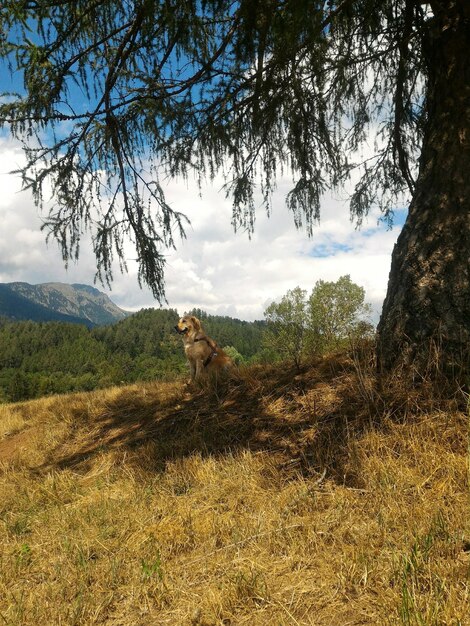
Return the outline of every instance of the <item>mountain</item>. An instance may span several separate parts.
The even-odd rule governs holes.
[[[108,296],[92,286],[79,284],[49,283],[34,285],[23,282],[14,282],[12,283],[0,284],[0,315],[16,320],[51,321],[65,321],[84,324],[91,326],[109,324],[125,318],[130,314],[121,309],[110,300]]]

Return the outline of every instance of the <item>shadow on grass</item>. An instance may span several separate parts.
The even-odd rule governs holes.
[[[351,384],[351,364],[325,361],[298,371],[272,367],[255,369],[223,384],[204,390],[190,390],[180,387],[163,399],[157,385],[123,390],[90,414],[84,404],[71,407],[69,415],[73,426],[68,440],[61,443],[51,454],[46,465],[50,468],[73,468],[79,471],[87,471],[98,454],[111,449],[124,452],[145,470],[163,471],[167,462],[196,453],[215,456],[245,450],[271,452],[288,473],[313,474],[327,469],[329,475],[344,480],[343,464],[347,455],[346,448],[352,434],[370,424],[363,402],[355,393]]]

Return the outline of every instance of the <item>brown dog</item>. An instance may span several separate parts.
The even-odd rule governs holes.
[[[217,345],[214,340],[207,336],[203,331],[201,323],[195,316],[187,315],[180,319],[174,329],[181,335],[182,335],[185,353],[189,363],[191,376],[190,381],[199,380],[204,373],[219,373],[232,367],[233,363],[229,356],[221,349]]]

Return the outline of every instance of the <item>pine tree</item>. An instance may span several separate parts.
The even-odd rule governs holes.
[[[286,201],[297,225],[311,231],[319,217],[322,193],[354,178],[350,212],[359,224],[372,206],[379,206],[390,222],[399,197],[410,199],[409,214],[393,255],[388,292],[379,326],[379,357],[383,367],[429,358],[430,346],[439,341],[441,356],[449,364],[468,353],[470,338],[470,179],[470,75],[467,57],[470,46],[470,3],[466,0],[273,0],[93,0],[4,0],[0,9],[0,57],[15,76],[22,76],[25,84],[1,100],[0,123],[26,142],[27,164],[21,174],[40,204],[46,180],[56,200],[45,226],[61,244],[65,261],[77,256],[83,229],[92,229],[99,277],[110,281],[113,254],[125,269],[123,239],[133,237],[140,267],[139,280],[150,284],[157,299],[164,299],[164,248],[173,246],[176,234],[184,235],[185,217],[168,205],[160,184],[162,175],[183,176],[195,171],[200,178],[224,172],[233,202],[233,226],[254,229],[254,189],[259,180],[267,211],[277,175],[287,167],[295,179]],[[366,143],[376,146],[374,154],[360,163],[358,157]]]

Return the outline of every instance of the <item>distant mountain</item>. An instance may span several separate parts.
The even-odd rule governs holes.
[[[81,323],[91,326],[109,324],[123,319],[130,314],[121,309],[110,300],[108,296],[92,286],[79,284],[49,283],[34,285],[23,282],[0,284],[0,315],[15,320],[52,321],[66,321],[74,323]]]

